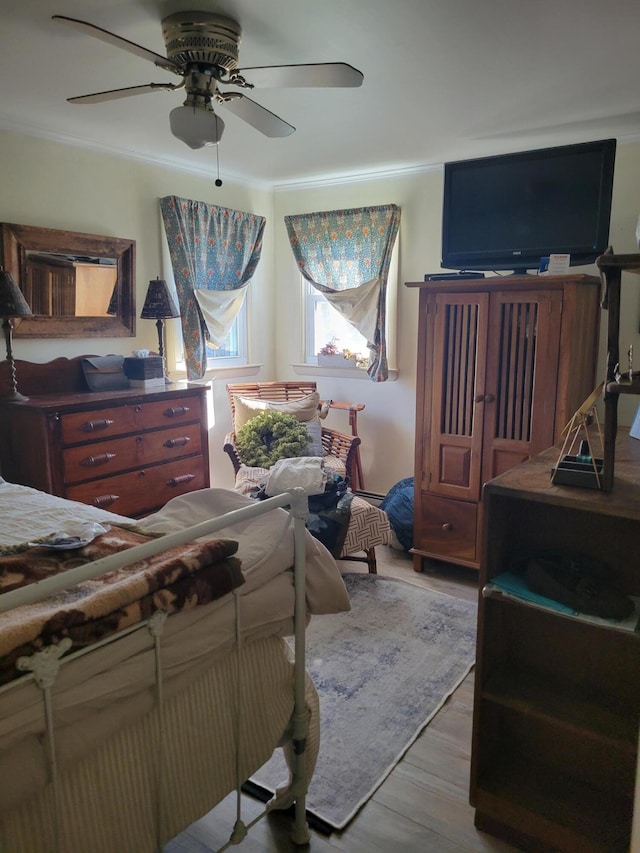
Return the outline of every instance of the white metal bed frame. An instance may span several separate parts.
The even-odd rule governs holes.
[[[287,508],[293,520],[294,570],[294,710],[292,720],[292,741],[294,756],[291,789],[295,810],[292,839],[295,845],[308,845],[310,837],[306,814],[305,752],[306,748],[307,722],[305,695],[306,564],[305,553],[305,521],[308,515],[307,496],[303,489],[293,489],[279,495],[153,540],[6,593],[0,596],[0,613],[35,602],[82,582],[218,531],[231,525],[249,520],[278,508]],[[46,730],[45,741],[50,781],[53,795],[55,846],[56,853],[62,853],[59,821],[58,774],[51,692],[61,665],[146,626],[154,638],[156,657],[156,700],[162,728],[163,710],[162,669],[160,663],[160,640],[167,613],[157,610],[153,617],[63,658],[72,643],[69,638],[17,661],[17,668],[31,675],[42,692]],[[245,779],[237,779],[237,817],[229,840],[219,849],[219,853],[244,839],[249,829],[269,813],[268,807],[247,824],[241,819],[240,786]],[[160,748],[156,794],[156,832],[158,853],[169,839],[164,837],[162,811],[162,756]],[[236,638],[240,633],[238,596],[236,593]],[[0,687],[0,695],[15,685],[15,681]],[[239,742],[236,746],[236,759],[240,748]]]

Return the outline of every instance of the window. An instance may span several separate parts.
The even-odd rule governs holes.
[[[368,361],[369,353],[366,339],[343,317],[333,308],[321,293],[303,278],[301,278],[305,296],[306,332],[306,363],[317,363],[317,354],[323,346],[334,339],[339,351],[346,349]]]
[[[216,349],[205,344],[207,360],[207,370],[246,364],[248,360],[247,343],[248,339],[247,330],[247,297],[234,322],[232,327],[222,346]],[[180,373],[186,370],[183,348],[183,343],[181,327],[179,322],[175,321],[172,325],[172,332],[167,341],[167,350],[173,352],[174,360],[174,369]]]

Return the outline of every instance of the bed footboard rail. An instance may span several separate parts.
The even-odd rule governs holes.
[[[305,522],[308,515],[307,495],[303,489],[292,490],[194,525],[178,532],[166,534],[152,540],[3,594],[0,598],[0,613],[39,601],[85,581],[206,536],[211,536],[224,528],[250,520],[279,508],[288,509],[293,525],[294,563],[294,707],[292,721],[294,762],[291,792],[295,800],[295,816],[291,839],[297,845],[309,844],[310,836],[306,818],[306,747],[308,720],[306,703],[305,636],[307,617],[306,592],[306,533]],[[244,837],[250,827],[268,813],[268,808],[248,825],[243,824],[240,812],[228,842],[219,850],[224,850]],[[49,732],[51,780],[54,796],[57,784],[53,732]],[[159,801],[157,834],[159,846],[170,839],[163,838],[161,806]],[[48,683],[45,690],[45,705],[50,702]],[[238,798],[243,779],[237,779]],[[162,691],[160,687],[158,701],[162,703]],[[31,665],[25,665],[22,670],[34,669]],[[59,648],[59,657],[67,650]],[[52,818],[55,824],[58,818],[54,814]]]

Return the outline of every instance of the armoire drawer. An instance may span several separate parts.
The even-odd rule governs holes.
[[[129,404],[91,410],[65,413],[60,416],[60,427],[62,443],[66,445],[84,442],[94,437],[98,439],[103,437],[121,435],[131,432],[145,430],[163,426],[172,426],[180,422],[201,422],[202,415],[199,398],[194,396],[187,396],[169,400],[143,401],[138,400]]]
[[[168,463],[143,468],[126,473],[94,480],[87,483],[72,486],[66,489],[66,498],[102,508],[123,515],[140,516],[161,507],[171,498],[198,489],[205,488],[208,484],[208,474],[203,456],[194,456]]]
[[[185,456],[202,454],[201,429],[200,423],[191,423],[168,429],[154,430],[122,437],[108,439],[66,448],[62,451],[64,471],[64,480],[66,484],[76,483],[160,462],[166,462]]]
[[[459,558],[463,560],[476,560],[477,504],[458,500],[436,497],[423,492],[421,504],[421,514],[417,530],[414,530],[414,547],[427,553],[441,555],[445,558]]]

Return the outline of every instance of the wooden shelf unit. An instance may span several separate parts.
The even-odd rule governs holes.
[[[627,853],[630,842],[640,709],[640,634],[599,624],[507,596],[491,584],[491,580],[507,568],[511,556],[534,551],[555,550],[581,553],[607,563],[628,595],[640,596],[638,548],[640,541],[640,442],[624,435],[617,443],[618,470],[612,493],[551,485],[550,474],[557,457],[556,447],[488,482],[484,489],[484,520],[472,752],[470,800],[476,811],[476,826],[529,850],[560,850],[566,853]]]

